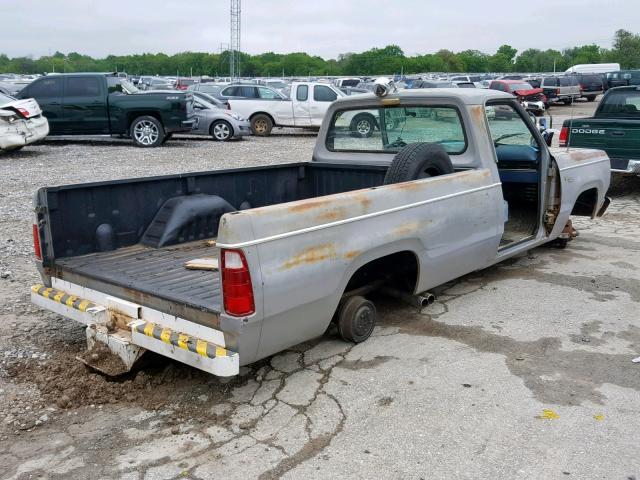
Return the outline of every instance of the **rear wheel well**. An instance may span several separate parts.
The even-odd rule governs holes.
[[[158,120],[164,129],[164,125],[161,117],[157,112],[153,111],[136,111],[134,112],[129,112],[127,115],[127,133],[131,127],[131,126],[135,119],[144,116],[151,116]]]
[[[345,293],[379,282],[380,286],[384,283],[393,283],[394,288],[409,293],[414,293],[417,285],[419,264],[415,253],[408,251],[401,251],[378,258],[367,263],[354,272],[347,284],[345,289]]]
[[[594,188],[589,189],[582,192],[580,194],[576,200],[574,206],[572,210],[571,215],[583,216],[587,216],[591,217],[595,216],[598,200],[598,189],[594,187]]]

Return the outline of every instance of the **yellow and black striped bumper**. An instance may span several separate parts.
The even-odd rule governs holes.
[[[98,305],[87,300],[67,293],[62,291],[39,284],[31,286],[31,291],[35,294],[81,312],[85,312],[90,309],[99,307]]]
[[[212,358],[229,356],[233,354],[224,348],[209,342],[181,333],[175,332],[168,328],[164,328],[151,322],[140,322],[132,327],[136,332],[174,346],[197,354],[204,357]]]
[[[98,329],[98,325],[104,327],[108,323],[113,324],[111,317],[115,312],[106,307],[114,301],[114,297],[105,296],[104,306],[64,291],[38,284],[31,287],[31,298],[33,303],[53,312],[82,323],[89,327],[88,331],[95,332],[97,338],[112,349],[116,344],[121,352],[126,352],[131,345],[144,348],[216,375],[223,376],[237,375],[239,370],[239,354],[216,344],[188,334],[177,332],[163,326],[141,318],[130,317],[125,328],[121,327],[115,332],[111,332],[107,329]]]

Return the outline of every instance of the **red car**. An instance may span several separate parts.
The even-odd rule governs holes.
[[[197,82],[193,79],[189,78],[179,78],[176,82],[175,88],[179,90],[187,90],[189,86],[193,85]]]
[[[545,109],[546,97],[543,93],[543,88],[534,88],[528,83],[522,80],[493,80],[488,88],[514,94],[527,110],[534,112],[532,113],[541,114]]]

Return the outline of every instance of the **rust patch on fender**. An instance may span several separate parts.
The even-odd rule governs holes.
[[[392,230],[391,234],[397,236],[404,236],[413,234],[420,230],[426,226],[431,223],[431,220],[423,220],[421,221],[413,221],[405,223],[399,226]]]
[[[344,254],[344,258],[350,260],[358,256],[362,253],[360,250],[351,250],[353,251],[349,251]]]
[[[395,228],[392,232],[393,235],[401,236],[408,235],[414,233],[421,228],[421,222],[412,221],[414,222],[408,222]]]
[[[297,266],[315,264],[325,260],[334,259],[337,257],[335,246],[333,243],[327,243],[308,248],[304,250],[286,262],[281,266],[280,270],[288,270]]]
[[[570,158],[575,161],[583,161],[592,159],[601,158],[604,152],[597,150],[570,150],[569,153]]]

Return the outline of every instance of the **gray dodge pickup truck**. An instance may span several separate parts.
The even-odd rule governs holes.
[[[570,215],[596,217],[606,210],[611,163],[603,151],[580,149],[550,149],[541,133],[512,95],[491,90],[471,89],[411,90],[397,93],[381,88],[378,93],[346,97],[335,101],[325,116],[311,162],[42,188],[35,194],[34,246],[42,283],[31,287],[32,302],[85,325],[89,348],[108,348],[120,357],[126,370],[148,349],[217,375],[231,376],[245,365],[322,334],[333,320],[345,341],[360,342],[369,338],[377,319],[370,293],[385,288],[411,299],[447,281],[501,261],[536,246],[554,241],[562,246],[574,235]],[[369,136],[354,135],[350,121],[362,112],[374,113],[381,128]],[[497,107],[513,111],[508,120],[499,120],[489,113]]]

